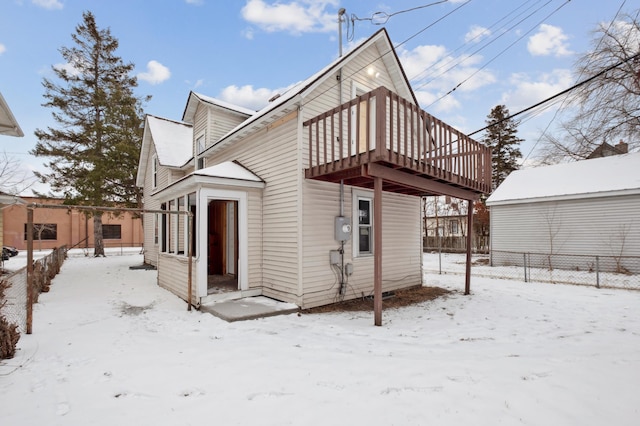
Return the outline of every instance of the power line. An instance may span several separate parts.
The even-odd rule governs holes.
[[[583,85],[588,83],[610,71],[630,61],[640,57],[640,52],[600,71],[587,79],[580,82],[550,97],[520,111],[502,119],[492,123],[480,129],[468,134],[467,136],[471,136],[475,134],[488,129],[507,120],[513,119],[513,118],[538,107],[567,93]]]
[[[369,20],[375,25],[383,25],[387,23],[390,18],[396,15],[413,11],[425,8],[446,2],[450,0],[442,0],[435,2],[403,10],[388,14],[386,12],[380,11],[373,13],[371,17],[367,18],[360,18],[353,14],[351,16],[352,22],[356,20],[361,21]]]
[[[438,102],[455,91],[474,76],[503,54],[536,28],[551,16],[557,12],[563,7],[568,4],[572,0],[566,0],[565,2],[544,18],[540,21],[533,27],[523,34],[517,39],[505,48],[466,78],[455,86],[448,92],[430,104],[425,108],[428,108]]]
[[[416,90],[423,87],[442,75],[450,71],[454,68],[477,54],[514,29],[518,25],[530,18],[554,0],[548,0],[547,2],[511,26],[494,38],[476,50],[471,54],[427,81],[415,88]],[[484,68],[490,63],[523,38],[550,16],[559,10],[559,8],[547,16],[541,21],[501,52],[466,79],[455,87],[449,92],[442,97],[446,96],[457,89],[461,85],[472,77]]]
[[[368,62],[364,65],[359,68],[355,69],[354,72],[346,77],[351,77],[355,75],[368,67],[377,61],[384,58],[385,56],[393,53],[399,47],[416,37],[420,34],[459,10],[463,7],[471,2],[471,0],[466,0],[466,1],[433,22],[429,24],[403,41],[393,46],[387,51],[378,55],[374,60]],[[331,85],[324,90],[319,93],[313,98],[309,99],[312,100],[317,98],[338,86],[339,82]]]
[[[495,27],[510,16],[523,7],[532,0],[527,0],[526,2],[520,5],[492,24],[488,27],[483,29],[483,31],[477,34],[471,39],[467,41],[452,51],[451,54],[454,54],[462,49],[466,46],[470,46],[480,37],[488,33]],[[456,57],[452,59],[436,67],[436,65],[444,60],[440,60],[433,65],[433,67],[429,67],[409,79],[411,81],[419,80],[426,77],[430,72],[432,75],[444,67],[457,61]],[[488,46],[511,29],[507,29],[499,35],[471,54],[469,57],[474,55]],[[531,6],[522,12],[518,13],[515,17],[508,21],[509,22],[523,14],[533,6]],[[441,73],[424,84],[429,83],[444,73]],[[454,66],[458,65],[468,58],[456,62],[458,63]],[[497,29],[497,31],[502,30],[502,27]],[[536,3],[538,3],[542,0],[537,0]],[[447,70],[448,71],[454,67],[452,67]],[[467,48],[462,51],[468,50]]]
[[[566,98],[562,100],[560,105],[547,125],[533,146],[529,151],[523,162],[525,162],[533,152],[548,130],[551,125],[555,120],[559,112],[565,104]],[[597,51],[602,43],[606,34],[609,30],[617,18],[625,4],[627,0],[623,0],[620,6],[613,19],[609,23],[608,27],[605,33],[600,39],[596,47],[595,51]],[[578,80],[581,78],[584,72],[584,69],[588,68],[591,60],[589,60],[586,67],[581,71],[577,79]]]

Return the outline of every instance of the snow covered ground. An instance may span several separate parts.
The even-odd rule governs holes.
[[[143,261],[139,254],[101,258],[70,257],[34,310],[34,334],[21,336],[17,357],[0,362],[0,425],[193,425],[208,424],[295,425],[338,424],[367,425],[637,425],[640,411],[640,292],[474,278],[470,297],[461,294],[464,278],[458,275],[427,275],[427,283],[455,290],[449,297],[411,307],[383,311],[383,327],[373,327],[373,313],[294,314],[230,324],[200,311],[187,312],[185,303],[156,285],[156,271],[128,270]]]

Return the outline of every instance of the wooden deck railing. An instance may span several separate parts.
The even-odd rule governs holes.
[[[375,162],[416,174],[446,182],[480,193],[490,193],[491,173],[491,154],[490,149],[427,113],[414,104],[383,87],[371,91],[303,123],[308,129],[309,144],[307,177],[315,179],[357,168],[364,164]]]

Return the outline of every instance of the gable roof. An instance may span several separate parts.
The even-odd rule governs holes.
[[[193,156],[192,144],[193,142],[193,130],[190,124],[171,120],[151,115],[145,116],[145,126],[144,130],[136,184],[141,187],[144,185],[144,178],[152,144],[154,145],[159,164],[164,166],[173,167],[181,167],[190,161]]]
[[[248,117],[256,113],[256,111],[229,103],[212,97],[207,96],[191,91],[188,98],[182,118],[183,121],[189,123],[193,123],[196,110],[199,102],[203,102],[213,106],[233,113],[241,116]]]
[[[487,206],[528,202],[549,201],[632,194],[640,194],[640,153],[631,153],[579,161],[575,162],[513,171],[491,195],[486,202]]]
[[[225,162],[212,166],[197,170],[193,172],[194,175],[235,180],[257,182],[264,182],[260,177],[256,175],[248,169],[238,163],[228,161],[230,162]]]
[[[345,55],[338,58],[307,79],[295,84],[266,106],[230,131],[211,146],[206,149],[205,153],[218,149],[230,143],[237,138],[259,129],[285,115],[295,108],[296,103],[307,95],[333,75],[339,69],[345,66],[362,52],[375,44],[381,53],[379,57],[383,62],[395,84],[397,93],[402,97],[413,101],[415,105],[419,105],[386,30],[383,27],[366,40]]]
[[[0,94],[0,135],[23,137],[24,134],[18,123],[1,93]]]

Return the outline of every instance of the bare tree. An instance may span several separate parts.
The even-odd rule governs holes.
[[[20,162],[14,158],[7,155],[5,151],[0,154],[0,191],[8,194],[15,195],[19,194],[28,189],[35,183],[36,179],[34,174],[29,175],[28,171],[24,168]]]
[[[572,91],[565,105],[570,116],[561,122],[558,133],[563,136],[545,135],[545,145],[542,150],[543,162],[549,164],[567,160],[584,159],[602,142],[614,143],[620,140],[628,141],[630,151],[640,149],[640,24],[638,20],[640,10],[629,14],[621,14],[619,18],[613,22],[600,24],[593,32],[592,49],[579,58],[575,66],[576,81],[588,81]]]
[[[556,207],[554,204],[553,208],[549,208],[544,212],[542,214],[548,241],[548,252],[547,257],[549,270],[553,272],[553,266],[552,259],[559,249],[560,243],[557,238],[559,233],[562,228],[562,221],[556,217]]]
[[[624,255],[627,238],[631,230],[631,224],[620,224],[616,232],[610,235],[609,242],[609,246],[615,262],[616,264],[616,268],[615,272],[620,273],[630,273],[622,264],[622,260]]]

